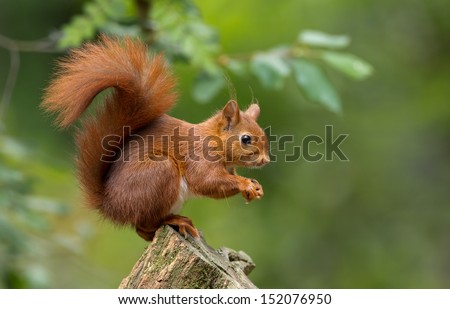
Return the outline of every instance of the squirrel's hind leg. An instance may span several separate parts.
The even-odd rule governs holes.
[[[136,226],[136,233],[142,238],[147,241],[151,242],[153,239],[155,235],[156,230],[147,230],[138,226]]]
[[[187,238],[188,234],[189,234],[195,238],[199,238],[200,236],[198,231],[194,226],[191,219],[188,218],[184,216],[173,214],[171,214],[163,220],[162,225],[166,224],[169,225],[177,227],[180,234]]]
[[[194,226],[191,219],[184,216],[173,214],[168,215],[162,222],[160,226],[165,225],[170,225],[176,227],[181,235],[187,238],[189,233],[193,238],[199,238],[200,236],[198,230]],[[147,241],[152,241],[155,235],[156,230],[159,228],[147,229],[140,226],[136,226],[136,233],[142,238]]]

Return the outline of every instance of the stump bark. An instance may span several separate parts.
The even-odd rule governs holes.
[[[254,269],[255,265],[249,256],[241,251],[237,252],[231,249],[223,247],[217,250],[210,247],[203,238],[195,239],[190,236],[186,239],[170,226],[163,226],[157,231],[154,239],[134,266],[130,274],[122,280],[119,288],[149,288],[153,289],[164,288],[257,288],[246,276]]]

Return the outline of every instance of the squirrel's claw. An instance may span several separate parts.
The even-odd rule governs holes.
[[[199,238],[200,236],[198,231],[194,226],[191,219],[188,218],[183,216],[177,215],[173,215],[173,214],[164,220],[162,224],[165,224],[177,227],[179,232],[183,237],[187,238],[189,234],[193,237],[195,238]]]
[[[257,180],[253,179],[248,179],[248,181],[247,185],[243,191],[242,192],[243,197],[246,199],[246,203],[247,203],[255,199],[261,199],[264,194],[263,191],[262,187]]]

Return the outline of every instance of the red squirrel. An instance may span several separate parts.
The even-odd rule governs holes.
[[[258,104],[251,104],[246,111],[241,111],[236,101],[232,99],[219,111],[202,123],[192,124],[165,114],[176,102],[175,79],[161,54],[149,56],[147,46],[139,40],[128,38],[114,38],[102,35],[97,43],[87,43],[79,49],[72,50],[68,57],[59,62],[57,74],[45,91],[41,106],[46,111],[57,114],[56,125],[64,129],[76,121],[91,103],[96,95],[107,88],[113,88],[93,115],[84,117],[76,133],[76,143],[78,154],[76,160],[77,174],[88,205],[117,224],[134,226],[138,235],[148,241],[152,241],[155,231],[162,225],[167,224],[177,227],[181,235],[198,237],[199,233],[189,218],[178,215],[185,199],[191,196],[205,196],[219,199],[241,193],[247,201],[261,198],[263,194],[262,186],[255,180],[236,175],[235,167],[261,167],[269,162],[268,140],[257,122],[260,111]]]

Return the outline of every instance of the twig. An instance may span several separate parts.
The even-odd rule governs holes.
[[[20,54],[17,46],[15,42],[1,35],[0,36],[0,45],[8,49],[10,53],[10,66],[6,82],[4,88],[2,98],[0,102],[0,121],[5,117],[8,107],[10,103],[12,92],[14,88],[20,66]]]
[[[40,40],[30,41],[14,40],[7,37],[1,34],[0,35],[0,47],[7,49],[15,48],[18,52],[43,52],[54,53],[62,51],[55,47],[56,43],[60,36],[60,33],[52,33],[48,38]]]
[[[142,31],[145,37],[145,41],[149,44],[152,44],[154,41],[154,27],[151,20],[150,21],[149,17],[151,13],[152,5],[152,1],[150,0],[136,0],[136,2],[138,13],[139,23]]]
[[[290,47],[285,49],[264,51],[253,51],[249,53],[227,54],[222,54],[218,56],[216,60],[219,65],[226,66],[230,61],[235,60],[239,60],[248,61],[255,57],[255,56],[259,54],[270,53],[275,53],[279,54],[283,58],[318,58],[318,52],[307,47],[299,44],[295,44]]]
[[[57,36],[50,36],[47,40],[27,41],[13,40],[1,34],[0,35],[0,47],[7,49],[10,54],[10,67],[0,103],[0,120],[4,119],[10,103],[13,90],[15,86],[20,65],[20,52],[55,52],[59,51],[55,47],[55,43],[57,40]]]

